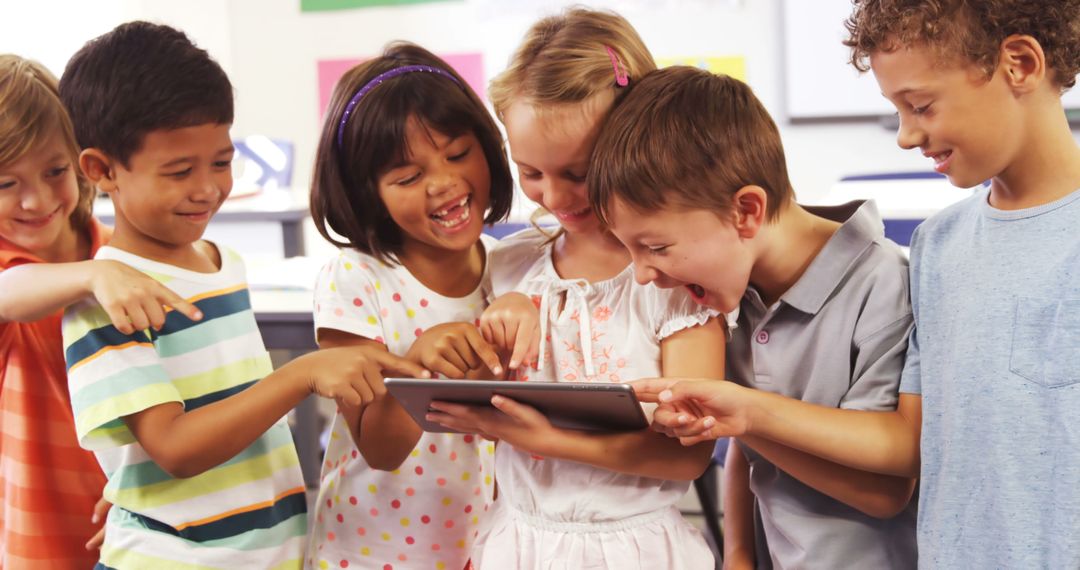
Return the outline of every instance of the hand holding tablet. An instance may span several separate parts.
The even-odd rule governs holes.
[[[648,423],[632,388],[625,384],[523,382],[491,380],[466,380],[387,378],[385,384],[388,390],[424,430],[430,432],[454,432],[451,428],[426,420],[432,400],[463,404],[491,406],[491,397],[500,395],[526,405],[533,407],[546,416],[553,426],[568,429],[596,431],[630,431],[648,428]]]

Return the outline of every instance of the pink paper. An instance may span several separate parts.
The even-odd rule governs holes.
[[[325,60],[317,61],[319,98],[319,112],[320,118],[324,115],[337,81],[346,71],[369,58],[360,58]],[[478,52],[473,53],[447,54],[439,55],[462,76],[482,100],[486,101],[486,86],[483,69],[483,55]]]

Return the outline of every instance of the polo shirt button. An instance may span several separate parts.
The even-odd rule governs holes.
[[[769,333],[765,330],[761,330],[756,336],[756,341],[760,344],[767,344],[769,340]]]

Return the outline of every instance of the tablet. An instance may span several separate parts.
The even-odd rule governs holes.
[[[631,386],[626,384],[523,382],[492,380],[469,380],[386,378],[385,384],[390,394],[394,396],[421,428],[429,432],[454,432],[455,430],[425,419],[431,401],[436,400],[456,403],[491,406],[492,395],[501,395],[534,407],[547,416],[554,426],[570,429],[596,431],[629,431],[648,428],[647,420]]]

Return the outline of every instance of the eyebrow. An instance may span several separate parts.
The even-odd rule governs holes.
[[[187,156],[185,157],[180,157],[172,160],[159,166],[159,168],[167,169],[184,163],[195,162],[196,158]],[[235,152],[235,147],[231,145],[230,146],[221,148],[215,153],[215,157]]]

